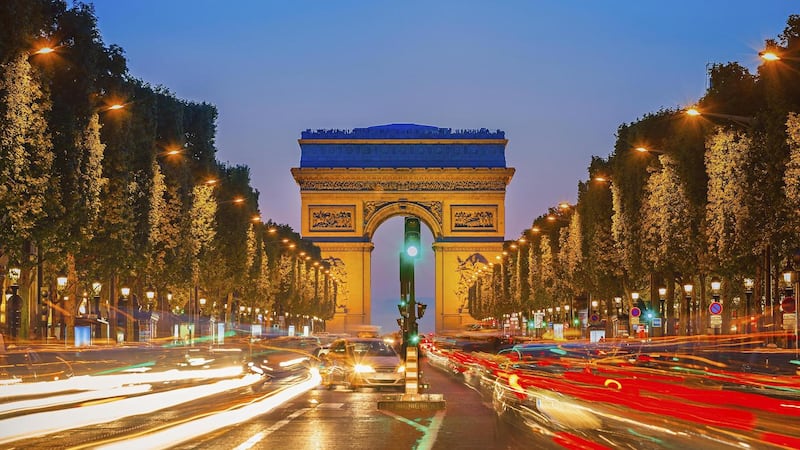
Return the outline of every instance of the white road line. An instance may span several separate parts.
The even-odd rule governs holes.
[[[396,419],[414,428],[423,433],[423,435],[418,441],[419,445],[415,448],[418,450],[430,450],[435,442],[439,431],[442,425],[445,414],[445,410],[437,411],[433,418],[431,419],[431,423],[426,427],[397,414],[384,410],[379,410],[379,412]]]
[[[265,437],[281,428],[287,424],[292,420],[309,411],[312,408],[303,408],[293,413],[286,418],[274,424],[266,430],[258,433],[238,446],[233,449],[236,450],[247,450],[251,448],[256,444],[265,438]]]
[[[430,450],[436,441],[440,429],[442,425],[445,414],[445,410],[441,410],[436,413],[426,431],[417,448],[417,450]]]
[[[379,410],[379,412],[396,419],[406,424],[415,428],[419,431],[423,433],[427,432],[428,428],[406,418],[397,414],[384,410]]]

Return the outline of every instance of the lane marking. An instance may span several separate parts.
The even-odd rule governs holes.
[[[406,424],[415,428],[419,431],[423,433],[427,433],[427,427],[421,425],[404,417],[389,411],[383,410],[379,410],[379,412],[396,419]]]
[[[443,420],[445,415],[445,410],[439,410],[434,416],[423,437],[419,441],[418,450],[428,450],[432,449],[438,435],[438,433],[443,424]]]
[[[379,412],[396,419],[420,431],[424,435],[417,441],[419,446],[415,447],[419,450],[428,450],[432,449],[442,425],[445,414],[445,410],[437,411],[431,420],[430,424],[427,427],[392,412],[385,410],[379,410]]]
[[[267,429],[253,436],[246,441],[234,448],[234,450],[248,450],[258,443],[270,434],[276,431],[284,426],[294,419],[309,411],[312,408],[303,408],[291,414],[281,421],[277,422]]]

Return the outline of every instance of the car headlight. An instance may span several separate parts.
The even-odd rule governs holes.
[[[372,366],[368,365],[356,364],[354,368],[355,372],[358,373],[371,373],[375,372],[374,368]]]
[[[398,373],[404,373],[405,371],[405,366],[403,365],[399,365],[396,371]]]

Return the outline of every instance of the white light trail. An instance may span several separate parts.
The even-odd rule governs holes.
[[[116,387],[133,384],[152,384],[195,379],[204,379],[227,378],[239,376],[243,370],[241,366],[231,366],[226,368],[195,370],[171,370],[159,372],[102,375],[98,376],[78,376],[58,381],[36,382],[0,386],[0,399],[4,399],[21,396],[44,395],[67,391],[80,391],[110,389]],[[4,405],[0,405],[0,413],[4,412]]]
[[[230,380],[224,380],[211,384],[178,389],[131,398],[120,399],[112,402],[56,411],[30,414],[0,420],[0,445],[18,440],[61,431],[118,420],[130,416],[150,413],[184,403],[194,401],[200,398],[239,388],[263,381],[260,375],[247,375],[243,377]]]
[[[239,408],[209,415],[162,430],[150,433],[137,438],[130,438],[98,448],[110,450],[115,449],[148,448],[164,448],[177,445],[183,442],[195,439],[199,436],[249,420],[264,414],[306,392],[316,387],[321,381],[321,377],[316,369],[311,369],[309,378],[301,383],[283,388],[267,398]]]

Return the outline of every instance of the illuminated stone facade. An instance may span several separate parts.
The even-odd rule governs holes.
[[[435,261],[435,307],[427,310],[435,313],[436,331],[459,328],[472,321],[466,308],[463,274],[467,262],[494,260],[501,253],[505,232],[505,190],[515,171],[505,166],[505,133],[485,130],[463,131],[407,124],[356,129],[349,131],[325,130],[304,132],[299,142],[302,154],[300,167],[291,169],[301,193],[301,234],[321,248],[323,257],[335,257],[343,262],[346,274],[347,297],[339,299],[336,315],[328,324],[329,331],[344,331],[371,324],[371,268],[372,236],[382,223],[394,216],[416,216],[432,230]]]

